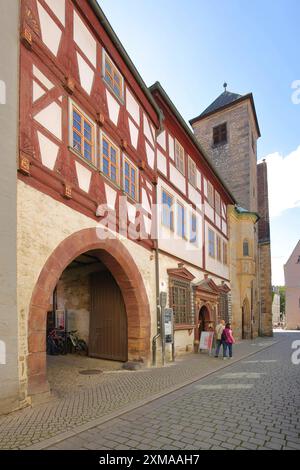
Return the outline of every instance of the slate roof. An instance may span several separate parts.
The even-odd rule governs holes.
[[[238,99],[242,97],[242,95],[234,93],[227,91],[225,91],[217,97],[215,101],[208,106],[200,115],[201,117],[206,115],[232,103]]]
[[[252,93],[247,93],[249,94],[242,95],[225,90],[225,91],[218,96],[202,113],[189,121],[192,126],[196,122],[207,117],[207,116],[231,106],[231,104],[240,102],[249,99],[251,103],[258,134],[259,138],[261,136],[256,112],[253,96]]]

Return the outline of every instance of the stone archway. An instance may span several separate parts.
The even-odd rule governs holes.
[[[142,277],[132,257],[121,241],[114,237],[102,239],[98,236],[96,227],[82,230],[73,234],[60,243],[47,260],[40,274],[31,298],[28,323],[28,357],[27,362],[28,384],[28,394],[32,395],[49,391],[46,368],[46,317],[49,304],[49,300],[61,274],[71,261],[81,254],[88,251],[97,250],[99,254],[99,258],[106,266],[114,277],[122,293],[126,308],[128,324],[128,360],[148,360],[150,352],[150,328],[151,324],[149,302]]]

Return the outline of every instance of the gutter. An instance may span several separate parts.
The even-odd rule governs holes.
[[[159,128],[160,132],[163,128],[162,124],[164,119],[163,113],[157,104],[144,81],[133,63],[130,58],[105,15],[103,11],[96,0],[88,0],[88,2],[103,27],[117,50],[120,54],[129,70],[130,70],[136,80],[143,91],[145,95],[153,107],[158,117],[160,126]]]
[[[161,85],[158,81],[148,88],[151,92],[158,91],[166,102],[177,119],[181,126],[182,126],[197,149],[202,155],[205,161],[209,167],[215,174],[217,178],[228,194],[232,200],[235,205],[237,202],[229,189],[222,179],[218,171],[214,166],[210,160],[209,160],[194,134],[185,121]]]

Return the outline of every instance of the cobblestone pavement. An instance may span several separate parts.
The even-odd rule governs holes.
[[[95,361],[85,358],[78,358],[78,362],[70,364],[68,357],[52,359],[48,375],[55,397],[49,402],[25,409],[0,418],[0,449],[41,448],[63,439],[91,427],[98,425],[105,420],[152,400],[163,394],[176,389],[207,374],[224,367],[228,362],[209,357],[204,353],[187,355],[178,359],[174,365],[170,365],[164,368],[151,368],[133,372],[118,370],[118,365],[113,365],[114,370],[108,370],[107,360],[101,362],[102,375],[85,376],[78,373],[84,368],[95,368]],[[275,342],[273,338],[259,338],[254,341],[245,341],[235,346],[234,357],[233,361],[241,359],[269,346]]]
[[[300,339],[300,333],[281,333],[276,335],[279,342],[272,346],[210,375],[194,383],[112,420],[108,423],[93,428],[61,442],[49,448],[56,449],[84,449],[111,450],[140,449],[144,450],[159,449],[175,450],[226,449],[300,449],[300,365],[293,365],[291,361],[291,345],[293,340]]]

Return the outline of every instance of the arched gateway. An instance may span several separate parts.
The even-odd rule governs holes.
[[[148,299],[142,277],[132,257],[121,241],[116,238],[99,239],[96,228],[82,230],[73,234],[60,243],[48,259],[40,274],[32,295],[30,306],[28,326],[28,393],[32,395],[49,391],[49,386],[47,381],[46,364],[46,320],[49,303],[52,293],[64,269],[77,257],[81,254],[92,250],[113,276],[121,291],[123,298],[127,315],[128,335],[128,360],[148,360],[150,349],[150,311]]]

